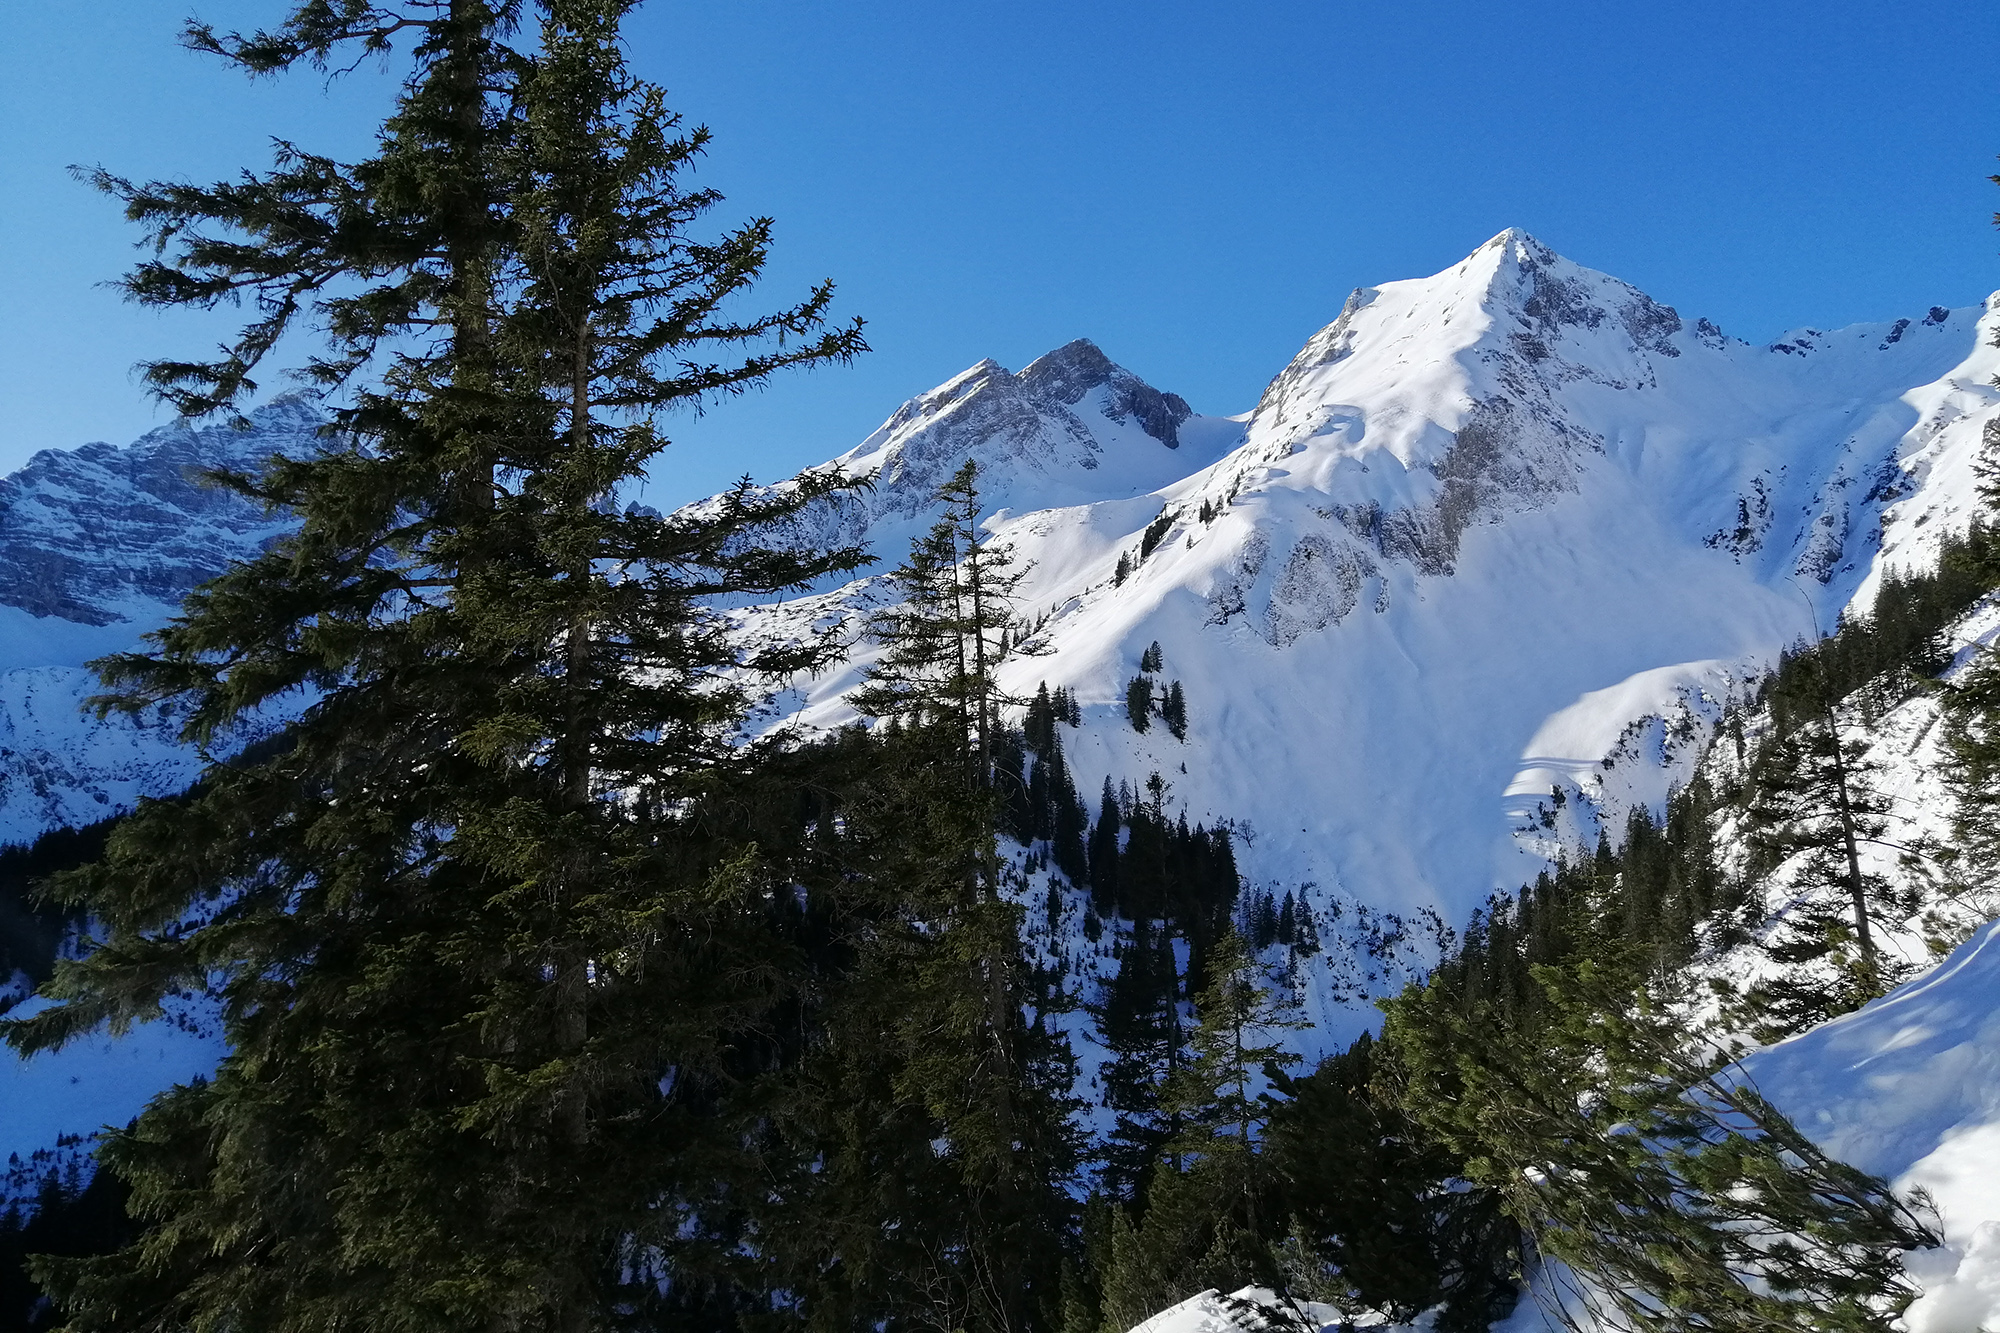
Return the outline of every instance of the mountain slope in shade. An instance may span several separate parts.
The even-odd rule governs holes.
[[[95,442],[74,451],[41,450],[19,471],[0,480],[0,607],[90,627],[130,621],[157,605],[174,606],[191,589],[289,528],[289,520],[201,479],[202,471],[253,468],[274,453],[297,454],[312,448],[326,419],[306,396],[286,396],[254,412],[243,429],[218,424],[198,429],[179,423],[153,431],[125,449]]]
[[[289,530],[291,520],[201,480],[210,469],[251,469],[274,453],[299,454],[314,447],[327,418],[304,396],[287,396],[252,413],[245,427],[169,425],[122,449],[96,442],[74,451],[43,450],[0,482],[0,843],[29,841],[53,826],[85,824],[132,807],[141,796],[164,796],[184,789],[199,774],[200,758],[177,744],[171,719],[113,717],[101,722],[83,712],[83,703],[101,688],[87,660],[139,647],[144,634],[164,624],[189,590]]]

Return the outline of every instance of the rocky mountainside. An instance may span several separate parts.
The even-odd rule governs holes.
[[[94,627],[144,618],[158,605],[174,606],[189,590],[285,530],[288,522],[233,493],[203,482],[202,473],[218,469],[251,469],[273,453],[296,454],[312,448],[325,418],[307,397],[289,395],[257,411],[244,426],[214,425],[197,429],[181,423],[155,430],[124,449],[97,442],[73,451],[42,450],[19,471],[0,480],[0,604],[34,616]]]
[[[1004,669],[1010,690],[1065,685],[1083,705],[1083,726],[1067,745],[1083,791],[1160,774],[1189,820],[1233,824],[1240,866],[1257,888],[1294,893],[1349,950],[1330,949],[1317,992],[1329,1041],[1367,1019],[1359,1002],[1426,958],[1422,937],[1532,874],[1563,843],[1615,827],[1633,801],[1657,805],[1733,694],[1782,648],[1869,600],[1878,569],[1922,562],[1973,512],[1972,455],[1999,402],[1991,309],[1944,311],[1749,346],[1510,230],[1438,275],[1359,290],[1240,417],[1201,416],[1078,340],[1012,374],[988,360],[907,403],[835,465],[873,486],[800,516],[787,539],[812,544],[866,538],[890,566],[929,519],[931,492],[966,457],[980,461],[990,523],[1025,565],[1022,648]],[[186,781],[193,766],[154,730],[80,720],[87,657],[133,643],[189,584],[277,532],[282,523],[185,479],[189,463],[236,464],[273,450],[309,447],[318,416],[292,400],[258,413],[249,432],[160,430],[128,449],[45,453],[0,486],[0,615],[11,617],[0,694],[0,840],[90,818]],[[881,574],[738,615],[747,635],[787,637],[844,622],[857,645],[852,663],[768,701],[758,725],[828,728],[852,717],[843,700],[870,656],[861,617],[885,595]],[[1189,703],[1186,741],[1126,721],[1125,687],[1154,641]],[[1555,787],[1569,796],[1554,827],[1544,814]]]
[[[1068,746],[1081,790],[1160,773],[1190,820],[1234,822],[1240,865],[1255,885],[1296,894],[1356,941],[1343,986],[1324,976],[1314,993],[1361,1000],[1421,957],[1425,924],[1462,920],[1491,890],[1519,885],[1564,844],[1619,825],[1633,801],[1656,805],[1694,761],[1721,708],[1789,644],[1831,627],[1847,607],[1868,605],[1879,569],[1930,562],[1940,533],[1961,529],[1974,509],[1972,459],[1999,401],[1994,308],[1948,311],[1749,346],[1510,230],[1439,275],[1358,291],[1266,390],[1235,436],[1190,417],[1217,446],[1137,455],[1179,473],[1146,491],[1041,431],[1032,472],[1020,464],[1022,435],[954,435],[948,461],[937,462],[938,436],[897,432],[995,371],[978,368],[915,402],[852,456],[887,477],[934,477],[967,456],[986,467],[997,533],[1031,570],[1022,588],[1027,636],[1002,678],[1015,693],[1065,685],[1083,703],[1084,725]],[[852,717],[843,700],[869,656],[860,619],[883,593],[878,578],[743,615],[747,630],[782,637],[846,620],[860,647],[854,663],[772,701],[764,723],[821,729]],[[1125,720],[1125,687],[1154,641],[1189,702],[1186,742]],[[893,562],[921,495],[906,485],[878,520],[843,516]],[[1325,1028],[1350,1032],[1366,1009],[1321,1010]],[[1566,822],[1552,830],[1542,815],[1560,786]]]
[[[96,656],[137,647],[144,634],[164,623],[186,592],[287,530],[289,520],[202,480],[206,470],[251,468],[274,453],[294,454],[312,448],[326,418],[307,398],[280,398],[251,415],[246,426],[162,427],[123,449],[97,442],[73,451],[44,450],[0,483],[0,842],[25,841],[54,826],[84,824],[131,806],[142,795],[168,795],[193,781],[199,762],[174,743],[165,719],[92,721],[81,713],[82,702],[97,691],[96,677],[82,665]]]

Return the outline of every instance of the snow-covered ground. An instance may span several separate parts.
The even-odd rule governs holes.
[[[2000,1327],[2000,921],[1983,927],[1935,968],[1861,1010],[1744,1057],[1740,1073],[1829,1153],[1884,1179],[1899,1191],[1927,1190],[1938,1209],[1944,1245],[1907,1255],[1906,1268],[1923,1292],[1903,1318],[1909,1333],[1975,1333]],[[1248,1289],[1231,1297],[1205,1292],[1144,1321],[1132,1333],[1252,1333],[1263,1326],[1256,1306],[1269,1295]],[[1542,1306],[1560,1295],[1546,1289],[1530,1294],[1493,1333],[1539,1333],[1547,1325]]]
[[[203,1005],[177,1006],[172,1017],[148,1025],[132,1038],[117,1039],[101,1032],[56,1051],[21,1059],[10,1052],[0,1053],[0,1160],[25,1160],[51,1147],[64,1135],[93,1135],[105,1127],[124,1127],[158,1091],[212,1073],[225,1048]],[[9,1017],[28,1017],[46,1003],[31,998],[9,1012]]]
[[[1946,1244],[1941,1250],[1912,1255],[1907,1265],[1925,1292],[1905,1317],[1911,1333],[1971,1333],[2000,1326],[2000,921],[1985,926],[1933,970],[1863,1009],[1746,1057],[1743,1067],[1754,1085],[1829,1153],[1888,1181],[1899,1190],[1925,1189],[1937,1205]]]
[[[1023,564],[1024,649],[1004,669],[1009,690],[1067,685],[1084,705],[1084,726],[1064,736],[1081,791],[1158,772],[1191,822],[1230,820],[1251,886],[1310,903],[1326,947],[1297,977],[1319,1050],[1342,1045],[1374,1017],[1367,998],[1395,988],[1427,960],[1439,924],[1459,924],[1493,890],[1514,888],[1564,839],[1663,799],[1724,707],[1785,646],[1870,600],[1880,569],[1923,565],[1976,512],[1973,461],[2000,402],[2000,306],[1942,310],[1752,347],[1509,230],[1440,274],[1359,290],[1245,413],[1204,415],[1075,342],[1014,373],[986,361],[904,405],[839,464],[875,488],[801,516],[789,536],[807,545],[866,538],[890,566],[929,517],[931,491],[967,457],[981,461],[992,529]],[[87,657],[136,643],[188,581],[282,530],[268,515],[185,484],[184,467],[311,446],[316,418],[294,400],[259,416],[253,433],[158,431],[130,449],[45,453],[0,488],[0,839],[16,839],[176,789],[193,770],[166,735],[78,715]],[[784,637],[859,622],[884,593],[880,577],[737,613],[747,634]],[[37,1117],[14,1108],[58,1103],[68,1057],[0,1087],[0,1122],[21,1149],[60,1120],[120,1120],[131,1097]],[[1153,641],[1188,698],[1188,740],[1125,723],[1124,685]],[[870,648],[859,641],[854,662],[770,700],[758,725],[837,726]],[[145,1094],[195,1066],[134,1055],[120,1093]],[[1083,957],[1073,905],[1045,947]],[[1551,831],[1537,807],[1560,784],[1576,797]]]

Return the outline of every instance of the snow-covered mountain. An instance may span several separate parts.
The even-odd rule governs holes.
[[[1874,572],[1892,562],[1920,564],[1974,511],[1973,454],[1999,403],[1994,304],[1827,332],[1807,329],[1755,348],[1509,230],[1438,275],[1358,290],[1241,416],[1201,416],[1079,339],[1012,373],[988,360],[905,404],[835,466],[873,485],[800,515],[786,537],[806,545],[868,540],[889,567],[931,517],[934,488],[968,457],[980,461],[990,524],[1027,566],[1021,616],[1036,628],[1004,670],[1009,689],[1067,685],[1085,706],[1068,748],[1082,788],[1160,773],[1190,819],[1235,823],[1240,866],[1259,887],[1301,893],[1327,923],[1369,909],[1398,942],[1424,923],[1458,922],[1493,889],[1518,885],[1552,853],[1685,776],[1720,709],[1782,648],[1871,598]],[[74,709],[93,687],[80,662],[135,641],[187,586],[278,532],[282,522],[186,480],[185,469],[309,446],[319,416],[295,399],[259,412],[251,430],[159,430],[129,448],[44,453],[0,486],[0,616],[7,617],[0,681],[0,840],[95,817],[185,782],[193,767],[156,730],[82,722]],[[849,665],[768,701],[760,725],[837,726],[869,653],[860,622],[887,592],[881,574],[739,615],[748,634],[788,637],[845,620],[858,645]],[[1126,724],[1123,687],[1154,640],[1189,700],[1188,740]],[[1393,957],[1362,965],[1347,993],[1394,982]],[[1554,787],[1566,792],[1561,821],[1544,817]]]
[[[1509,230],[1439,275],[1357,291],[1240,419],[1186,418],[1178,451],[1090,420],[1090,440],[1009,410],[1007,430],[987,431],[973,410],[995,387],[993,420],[1029,380],[984,364],[909,404],[843,462],[891,481],[837,516],[843,537],[868,536],[893,563],[932,482],[968,456],[987,470],[993,530],[1030,568],[1022,598],[1033,633],[1002,675],[1012,691],[1067,685],[1084,704],[1085,726],[1067,745],[1082,788],[1160,772],[1191,819],[1236,821],[1240,864],[1254,883],[1306,893],[1330,917],[1362,904],[1402,919],[1460,921],[1494,889],[1518,886],[1559,847],[1540,815],[1556,785],[1579,798],[1562,833],[1594,837],[1599,812],[1618,820],[1633,800],[1656,804],[1694,761],[1721,707],[1785,647],[1869,600],[1878,569],[1930,560],[1940,533],[1961,528],[1975,508],[1972,463],[1985,424],[1999,409],[1996,305],[1829,331],[1807,329],[1755,348]],[[1154,640],[1186,693],[1191,721],[1186,743],[1126,723],[1123,687]],[[786,636],[862,614],[883,596],[878,578],[744,615],[751,632]],[[774,700],[766,720],[822,728],[850,718],[844,699],[869,657],[865,640],[850,665]]]
[[[1021,644],[1003,670],[1008,690],[1065,685],[1084,707],[1064,745],[1082,791],[1159,774],[1190,821],[1231,822],[1239,865],[1256,889],[1296,895],[1328,947],[1294,975],[1321,1049],[1341,1045],[1373,1016],[1366,1004],[1430,960],[1429,941],[1568,846],[1591,842],[1692,774],[1716,722],[1784,647],[1868,606],[1885,568],[1925,566],[1978,509],[1973,462],[2000,409],[2000,293],[1985,306],[1746,344],[1510,230],[1441,274],[1359,290],[1240,416],[1204,416],[1077,340],[1012,373],[988,360],[907,403],[834,466],[873,485],[800,514],[784,538],[810,546],[869,541],[889,568],[932,517],[935,487],[969,457],[979,462],[991,529],[1023,565]],[[138,644],[188,588],[283,532],[286,520],[192,481],[192,471],[311,448],[324,417],[294,398],[255,413],[249,430],[166,428],[127,447],[44,452],[0,485],[0,842],[93,820],[186,785],[198,768],[162,720],[94,722],[78,710],[96,684],[83,661]],[[1993,1104],[1990,928],[1938,972],[1858,1014],[1755,1057],[1753,1072],[1806,1129],[1867,1167],[1947,1193],[1991,1170]],[[47,1112],[9,1118],[0,1151],[45,1148],[55,1132],[129,1114],[150,1090],[208,1067],[213,1036],[166,1027],[6,1066],[0,1102]],[[871,656],[863,619],[890,594],[880,574],[734,613],[745,635],[787,637],[846,624],[854,659],[765,702],[758,727],[827,728],[853,718],[845,700]],[[1921,698],[1882,721],[1876,756],[1911,796],[1913,833],[1935,825],[1936,701]],[[1991,1213],[1962,1207],[1927,1289],[1964,1303],[1999,1271]],[[1127,723],[1124,687],[1152,642],[1188,700],[1187,740]],[[1078,894],[1031,945],[1084,986],[1110,951],[1080,949]],[[1966,646],[2000,635],[2000,610],[1986,605],[1958,628]],[[1956,1090],[1917,1107],[1890,1094],[1905,1077]]]
[[[174,742],[171,724],[158,718],[96,722],[80,710],[99,685],[84,663],[100,655],[137,648],[143,635],[164,623],[187,592],[288,529],[288,521],[235,494],[201,482],[204,470],[251,468],[274,453],[297,454],[311,448],[326,419],[307,398],[280,397],[251,416],[246,428],[166,426],[121,449],[97,442],[73,451],[44,450],[0,483],[0,843],[27,841],[53,826],[85,824],[131,807],[141,795],[167,795],[185,788],[200,770],[198,760]]]

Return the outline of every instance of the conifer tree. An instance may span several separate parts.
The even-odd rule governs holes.
[[[1098,816],[1091,829],[1089,840],[1089,869],[1093,909],[1100,918],[1109,918],[1117,912],[1120,899],[1119,884],[1122,845],[1120,804],[1108,774],[1104,779],[1099,801]]]
[[[1631,954],[1534,971],[1547,996],[1546,1019],[1529,1031],[1494,1022],[1490,1009],[1467,1010],[1444,987],[1412,987],[1386,1007],[1385,1039],[1401,1072],[1400,1105],[1463,1162],[1467,1180],[1496,1192],[1540,1253],[1562,1261],[1580,1280],[1554,1314],[1573,1330],[1615,1326],[1661,1333],[1776,1329],[1887,1333],[1916,1292],[1901,1272],[1901,1252],[1938,1243],[1922,1208],[1898,1198],[1879,1181],[1828,1157],[1715,1054],[1700,1050],[1673,1015],[1663,1012],[1632,981]]]
[[[1865,744],[1843,717],[1820,664],[1808,664],[1795,671],[1791,693],[1808,701],[1811,711],[1760,749],[1747,821],[1763,867],[1774,868],[1796,857],[1798,897],[1784,912],[1766,951],[1788,970],[1753,993],[1751,1001],[1764,1011],[1760,1030],[1769,1040],[1795,1032],[1881,995],[1900,979],[1901,969],[1876,944],[1875,927],[1908,915],[1915,907],[1883,878],[1864,869],[1861,852],[1884,837],[1889,804],[1876,787]]]
[[[1267,1235],[1274,1230],[1273,1181],[1258,1142],[1278,1100],[1261,1087],[1270,1074],[1295,1061],[1277,1034],[1306,1026],[1291,1016],[1289,1002],[1267,990],[1241,938],[1230,931],[1214,944],[1207,979],[1196,1000],[1197,1023],[1189,1038],[1190,1058],[1173,1062],[1158,1087],[1165,1136],[1160,1156],[1153,1162],[1137,1223],[1126,1220],[1114,1232],[1111,1258],[1101,1282],[1108,1326],[1125,1327],[1149,1313],[1210,1286],[1231,1289],[1252,1281],[1272,1282],[1276,1274]]]
[[[1109,1058],[1099,1075],[1104,1105],[1113,1113],[1113,1126],[1100,1148],[1100,1186],[1107,1197],[1124,1202],[1142,1202],[1146,1177],[1180,1127],[1165,1099],[1166,1089],[1185,1059],[1185,1036],[1180,1011],[1180,977],[1171,938],[1142,918],[1118,951],[1118,969],[1092,1013]]]
[[[1176,680],[1168,687],[1161,706],[1161,715],[1170,733],[1178,740],[1185,740],[1187,729],[1186,701],[1181,682]]]
[[[873,771],[849,806],[850,837],[860,855],[842,863],[877,895],[876,921],[861,956],[867,984],[852,988],[858,1010],[834,1022],[823,1096],[843,1109],[832,1123],[847,1126],[832,1156],[853,1188],[875,1192],[890,1178],[920,1197],[898,1206],[894,1236],[862,1242],[873,1260],[849,1252],[833,1267],[807,1251],[799,1284],[823,1292],[840,1288],[834,1311],[870,1308],[856,1284],[875,1283],[878,1307],[910,1317],[928,1300],[951,1327],[1005,1329],[1039,1321],[1059,1304],[1064,1183],[1071,1171],[1067,1050],[1043,1022],[1052,1000],[1036,991],[1020,947],[1021,912],[1008,898],[997,839],[1005,801],[999,757],[1020,738],[1006,734],[999,713],[1006,700],[994,681],[1015,578],[1005,552],[982,533],[976,466],[968,462],[939,491],[944,513],[891,578],[903,600],[877,617],[876,632],[885,649],[855,697],[862,712],[882,720]],[[832,1211],[852,1214],[852,1200],[841,1199]],[[876,1094],[856,1103],[845,1100],[872,1087]]]
[[[102,1152],[153,1227],[124,1252],[48,1269],[76,1328],[596,1327],[616,1302],[698,1302],[729,1285],[729,1182],[756,1167],[747,1090],[767,1060],[770,1017],[785,1001],[790,943],[761,859],[714,816],[755,758],[729,744],[743,702],[741,669],[798,670],[818,649],[745,660],[705,606],[718,595],[771,593],[859,563],[853,550],[798,560],[760,547],[757,529],[829,490],[821,477],[770,500],[740,490],[700,513],[667,518],[615,508],[616,492],[665,448],[658,415],[756,385],[783,367],[843,360],[864,349],[857,326],[828,330],[829,287],[772,316],[727,319],[765,263],[767,219],[704,241],[690,230],[718,199],[683,182],[706,143],[624,67],[618,27],[635,0],[459,0],[408,9],[307,0],[279,28],[242,37],[194,27],[189,42],[256,74],[410,47],[411,67],[375,157],[351,166],[282,145],[276,171],[216,186],[139,185],[99,172],[160,248],[125,284],[137,301],[171,307],[249,296],[259,315],[215,362],[154,362],[147,379],[184,413],[227,410],[254,388],[259,362],[302,317],[327,330],[311,379],[352,395],[320,452],[223,480],[240,493],[298,515],[298,533],[197,591],[148,652],[107,660],[105,708],[185,707],[184,739],[216,756],[188,801],[148,803],[111,838],[107,859],[60,882],[102,934],[46,988],[59,1005],[8,1028],[27,1051],[149,1018],[180,988],[217,992],[232,1049],[212,1081],[170,1091]],[[270,754],[224,759],[233,726],[274,710],[293,719]]]
[[[1981,653],[1953,683],[1946,697],[1948,763],[1945,775],[1955,800],[1952,830],[1959,876],[1982,909],[2000,901],[2000,654],[1989,648]]]
[[[1989,647],[1978,655],[1946,692],[1948,766],[1945,772],[1955,800],[1953,831],[1960,877],[1973,896],[1977,911],[1983,916],[2000,898],[2000,653]],[[2000,543],[1990,528],[1975,520],[1962,560],[1978,587],[2000,586]],[[1980,481],[1979,492],[1988,514],[2000,514],[2000,420],[1989,420],[1983,429],[1982,445],[1975,466]]]
[[[1274,1089],[1284,1097],[1273,1109],[1264,1147],[1288,1225],[1273,1254],[1289,1296],[1334,1304],[1338,1309],[1377,1309],[1406,1323],[1424,1309],[1441,1306],[1433,1325],[1450,1333],[1479,1333],[1514,1306],[1518,1229],[1500,1213],[1492,1190],[1465,1189],[1462,1166],[1399,1107],[1395,1064],[1366,1032],[1347,1051],[1327,1057],[1306,1077],[1273,1076]]]
[[[1142,734],[1148,730],[1153,707],[1154,689],[1151,681],[1145,674],[1133,676],[1125,688],[1125,708],[1128,721],[1135,731]]]
[[[1176,1111],[1183,1126],[1177,1146],[1181,1153],[1219,1161],[1230,1157],[1224,1171],[1238,1175],[1237,1184],[1251,1207],[1248,1154],[1270,1115],[1275,1100],[1256,1091],[1269,1072],[1298,1062],[1286,1048],[1280,1034],[1309,1026],[1296,1017],[1297,1004],[1289,992],[1278,993],[1266,985],[1245,942],[1231,929],[1216,942],[1207,961],[1208,981],[1196,998],[1197,1025],[1190,1039],[1194,1057],[1181,1068],[1167,1091],[1167,1104]]]

